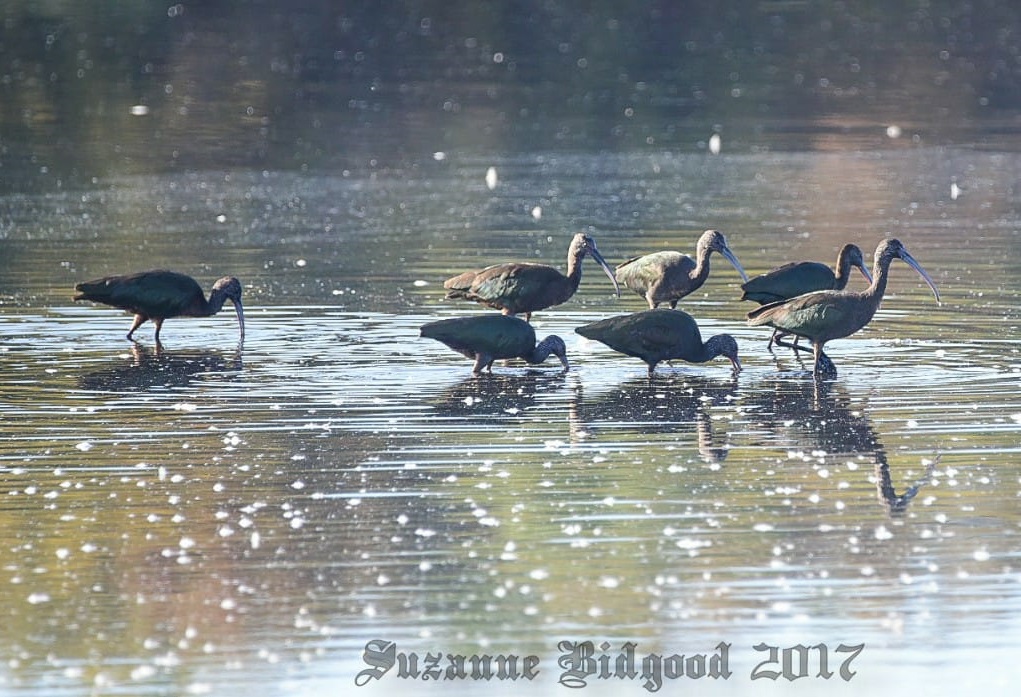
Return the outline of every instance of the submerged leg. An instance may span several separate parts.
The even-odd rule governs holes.
[[[834,364],[823,351],[823,346],[824,342],[818,342],[813,344],[815,358],[813,371],[816,376],[836,376],[837,372]]]
[[[132,336],[135,330],[143,324],[148,318],[140,314],[136,314],[134,317],[134,321],[126,337],[128,340],[132,340]]]
[[[157,318],[152,319],[155,326],[155,341],[157,346],[161,346],[160,336],[160,332],[164,320]]]

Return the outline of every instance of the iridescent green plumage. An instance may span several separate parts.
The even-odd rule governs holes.
[[[849,336],[867,325],[878,309],[886,289],[890,265],[895,257],[905,261],[919,273],[932,290],[938,303],[939,294],[935,284],[925,271],[907,251],[899,240],[891,239],[880,243],[875,252],[872,284],[863,292],[827,290],[813,292],[790,299],[761,306],[748,314],[748,323],[753,326],[768,325],[787,333],[810,339],[813,344],[815,356],[814,372],[819,374],[836,370],[823,370],[827,367],[823,346],[828,341]]]
[[[694,363],[703,363],[723,354],[730,359],[735,370],[740,370],[736,341],[728,334],[715,335],[703,343],[697,322],[685,312],[662,308],[613,317],[576,328],[576,332],[582,336],[605,344],[614,350],[626,355],[639,358],[647,363],[650,378],[659,362],[678,359]]]
[[[491,371],[492,363],[498,359],[520,358],[530,363],[537,364],[544,362],[550,354],[557,355],[565,370],[569,369],[564,341],[559,337],[552,334],[537,345],[535,332],[529,323],[518,318],[499,314],[485,314],[446,319],[425,324],[421,328],[421,336],[439,341],[458,353],[475,360],[472,373],[480,373],[483,369]]]
[[[573,238],[568,253],[567,275],[563,274],[551,266],[536,263],[512,262],[494,265],[478,270],[468,271],[446,280],[443,287],[448,289],[447,299],[468,299],[500,310],[506,315],[525,314],[527,322],[533,312],[563,303],[575,293],[582,278],[581,260],[589,254],[600,266],[613,283],[619,297],[619,287],[612,271],[599,252],[592,237],[579,232]]]
[[[786,264],[749,280],[741,286],[743,293],[741,300],[750,300],[763,304],[783,301],[808,293],[820,290],[844,290],[849,280],[851,266],[857,267],[870,284],[873,279],[867,268],[860,248],[853,244],[845,244],[837,255],[836,272],[820,262],[808,261]],[[776,329],[770,339],[767,348],[771,348],[774,342],[778,344],[785,333]]]
[[[135,330],[146,321],[151,320],[155,325],[155,342],[160,345],[160,330],[165,319],[181,316],[204,317],[216,314],[228,299],[233,302],[239,323],[240,341],[244,340],[244,320],[241,300],[242,286],[236,278],[226,277],[219,279],[213,286],[207,300],[199,284],[190,276],[166,270],[153,270],[125,275],[110,276],[77,284],[74,300],[87,300],[108,305],[135,313],[134,322],[126,337],[130,340]]]

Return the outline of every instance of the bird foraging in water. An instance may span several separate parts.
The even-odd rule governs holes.
[[[704,363],[722,354],[730,360],[735,371],[741,370],[736,341],[732,336],[725,334],[715,335],[703,343],[696,321],[684,311],[661,308],[613,317],[576,328],[576,332],[586,338],[598,341],[623,354],[639,358],[647,363],[650,379],[658,362],[678,359],[693,363]]]
[[[747,281],[747,276],[737,258],[730,249],[723,234],[716,230],[706,230],[698,241],[695,259],[675,251],[661,251],[633,258],[616,267],[616,280],[646,299],[650,309],[655,309],[660,303],[669,302],[671,308],[676,308],[677,302],[703,285],[709,274],[710,268],[709,258],[712,252],[718,252],[736,268],[743,281]]]
[[[851,267],[857,267],[868,282],[872,283],[872,277],[866,265],[860,248],[853,244],[845,244],[839,251],[835,268],[836,272],[820,262],[806,261],[785,264],[748,281],[741,286],[743,292],[741,300],[752,300],[762,305],[787,300],[803,294],[820,290],[844,290],[849,280]],[[770,339],[766,349],[771,349],[774,343],[783,345],[780,340],[786,333],[776,328]],[[795,347],[798,340],[795,336]]]
[[[835,374],[835,368],[827,362],[823,349],[825,342],[851,335],[867,325],[879,307],[886,289],[890,266],[893,260],[899,258],[916,270],[931,289],[938,303],[940,299],[936,286],[927,273],[909,253],[899,240],[891,239],[880,243],[875,252],[871,285],[863,292],[828,290],[816,291],[785,300],[764,305],[748,313],[748,323],[753,326],[768,325],[787,333],[812,340],[815,359],[813,371],[816,375]]]
[[[524,314],[528,322],[533,312],[563,303],[576,292],[582,275],[581,260],[589,254],[600,266],[614,285],[616,294],[620,295],[619,286],[612,271],[598,250],[592,237],[583,233],[577,233],[573,238],[568,252],[566,276],[552,266],[523,262],[512,262],[493,265],[480,270],[468,271],[444,281],[444,288],[448,289],[447,299],[467,299],[501,310],[504,315]]]
[[[131,340],[135,330],[149,319],[155,324],[155,343],[160,346],[160,332],[164,320],[175,317],[207,317],[217,313],[228,299],[233,302],[239,323],[240,343],[244,341],[244,319],[241,299],[242,287],[237,278],[225,277],[215,282],[207,300],[199,284],[190,276],[166,270],[152,270],[133,274],[110,276],[76,284],[74,300],[87,300],[123,309],[135,313],[134,321],[126,337]]]
[[[472,372],[479,375],[484,369],[490,372],[493,362],[498,359],[520,358],[531,364],[541,364],[551,353],[560,359],[565,372],[569,370],[565,342],[557,335],[550,335],[537,344],[534,330],[529,323],[515,317],[498,314],[486,314],[438,320],[421,326],[421,336],[439,341],[458,353],[475,360]]]

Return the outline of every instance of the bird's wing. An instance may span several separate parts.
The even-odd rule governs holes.
[[[204,298],[202,290],[192,278],[180,274],[165,272],[145,272],[122,277],[119,282],[111,284],[109,296],[110,304],[148,315],[168,317],[178,315],[193,305],[197,299],[200,303]]]
[[[796,334],[808,337],[828,335],[837,328],[854,321],[854,307],[844,294],[834,291],[819,291],[795,297],[790,300],[762,306],[749,314],[749,325],[769,325]]]

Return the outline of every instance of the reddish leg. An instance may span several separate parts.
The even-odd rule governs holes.
[[[135,314],[134,321],[126,337],[128,340],[132,340],[132,336],[135,330],[143,324],[148,318],[140,314]]]

